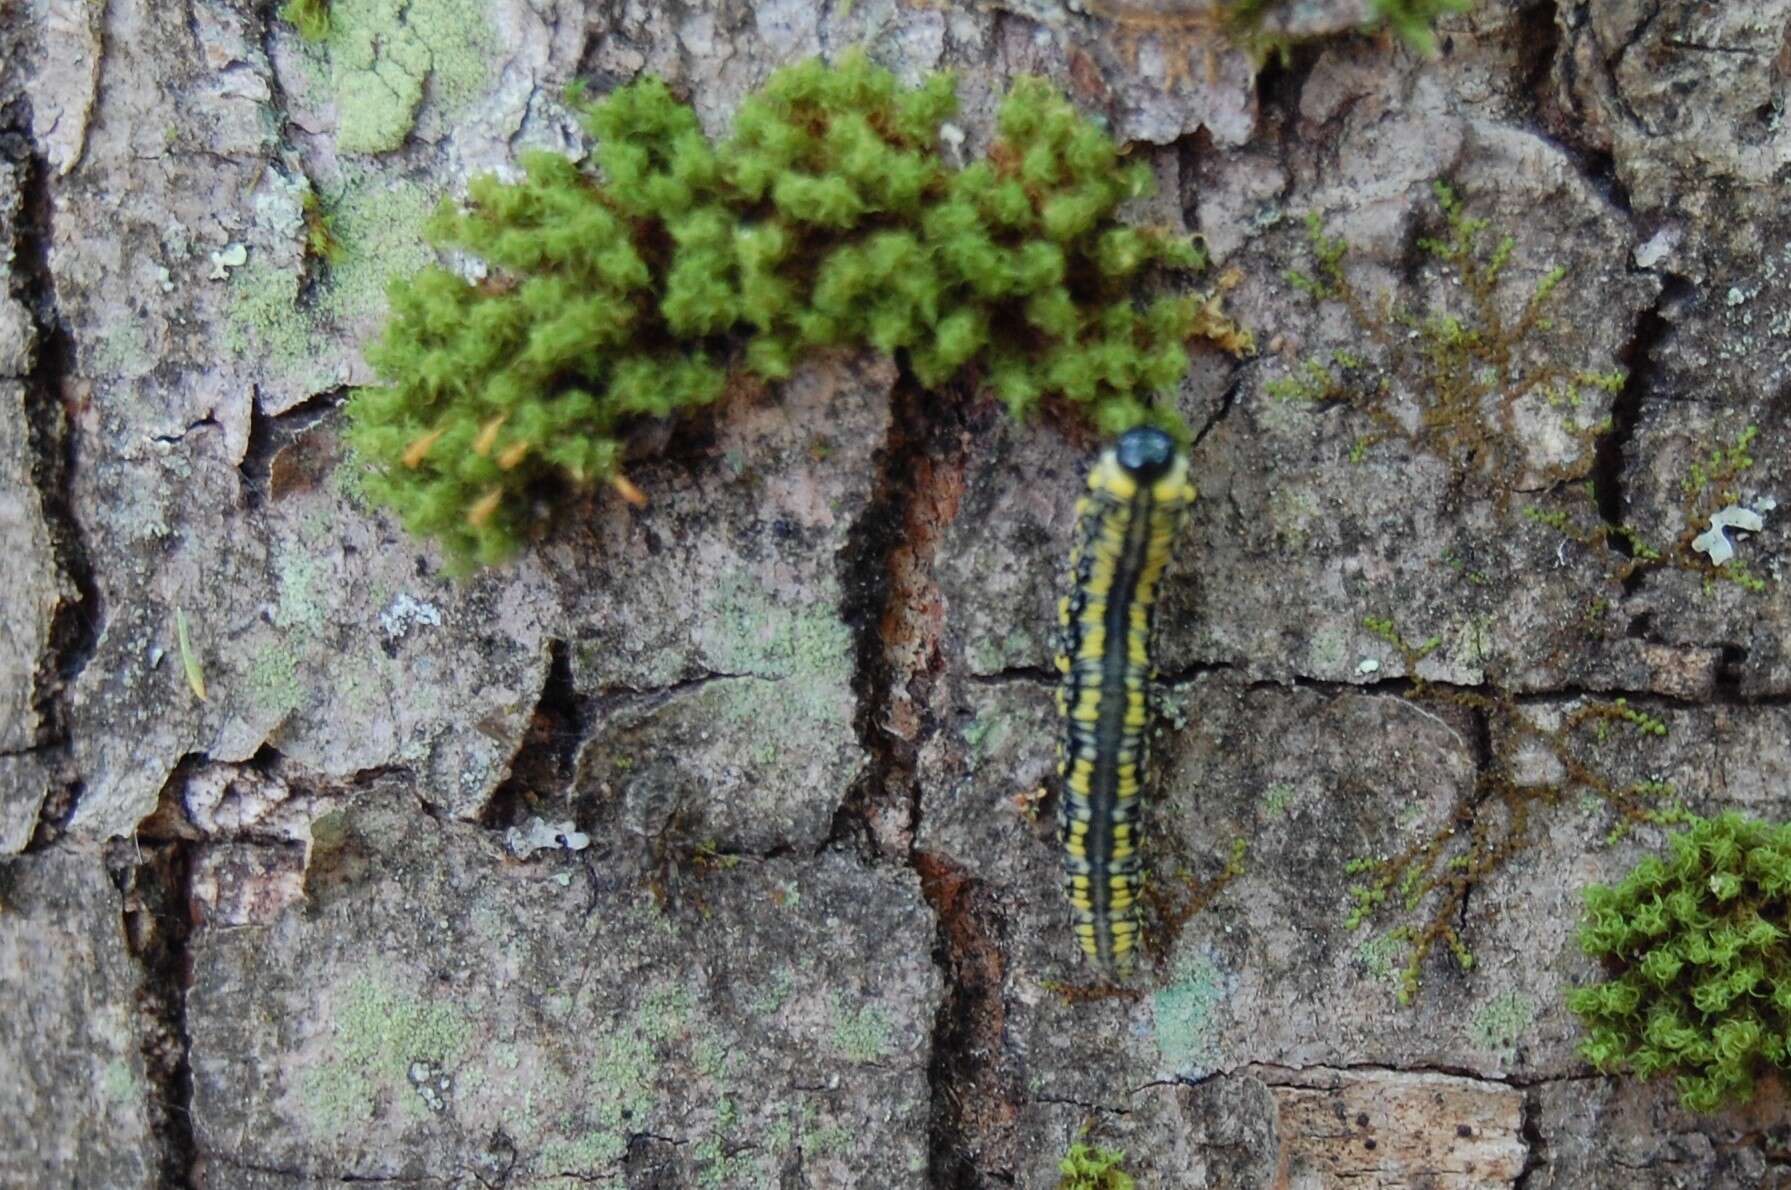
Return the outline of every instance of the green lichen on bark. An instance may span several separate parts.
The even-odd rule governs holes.
[[[475,97],[489,77],[491,60],[497,47],[487,5],[476,0],[291,0],[278,11],[313,48],[311,56],[326,76],[337,119],[337,147],[345,152],[375,154],[397,150],[409,135],[426,95],[443,108],[453,108]]]
[[[424,268],[434,257],[420,237],[420,225],[428,216],[434,198],[417,185],[382,172],[351,168],[328,197],[318,197],[307,184],[300,202],[299,230],[306,257],[288,266],[268,261],[259,247],[229,277],[223,345],[233,356],[255,359],[274,380],[306,392],[322,391],[338,381],[339,360],[318,350],[318,341],[341,333],[346,326],[377,317],[383,310],[385,285],[392,274]]]

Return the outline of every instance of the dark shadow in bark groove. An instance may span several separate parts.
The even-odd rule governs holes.
[[[508,774],[492,793],[478,819],[480,826],[500,832],[521,825],[531,813],[571,817],[573,809],[567,804],[576,772],[578,748],[589,734],[591,719],[590,700],[580,695],[572,676],[569,645],[563,638],[550,640],[548,673],[521,741],[511,759]]]
[[[928,1185],[940,1190],[1014,1184],[1015,1149],[1021,1090],[1001,1070],[1005,1024],[1003,989],[1006,963],[1000,918],[991,899],[980,885],[945,857],[917,852],[913,860],[926,897],[939,919],[935,957],[947,977],[946,994],[936,1017],[928,1076],[932,1093]]]
[[[891,391],[888,438],[874,457],[877,475],[870,502],[850,531],[840,558],[841,617],[854,639],[855,665],[851,684],[855,700],[854,731],[870,762],[836,810],[826,846],[850,846],[868,861],[878,858],[880,849],[870,816],[897,803],[905,803],[911,829],[918,793],[914,781],[915,759],[913,746],[892,736],[884,727],[898,675],[892,668],[882,630],[892,597],[891,555],[903,542],[909,507],[914,497],[914,450],[917,441],[924,445],[927,396],[905,371]]]
[[[75,345],[60,317],[50,263],[53,211],[49,163],[30,138],[30,102],[22,97],[0,110],[0,153],[22,170],[20,216],[16,234],[13,296],[25,305],[33,324],[35,347],[24,383],[28,441],[32,457],[32,475],[57,567],[74,593],[59,599],[51,623],[47,648],[35,674],[33,702],[39,716],[38,747],[57,755],[50,767],[57,786],[43,805],[29,851],[53,844],[72,815],[82,787],[67,763],[70,743],[68,692],[97,647],[103,624],[103,606],[81,528],[73,507],[71,487],[77,464],[78,441],[69,417],[86,398],[75,382]]]
[[[105,853],[109,877],[122,896],[122,924],[127,947],[144,974],[133,1004],[140,1050],[149,1086],[147,1117],[158,1147],[159,1184],[166,1187],[193,1187],[198,1152],[192,1122],[193,1084],[185,999],[192,980],[190,883],[196,845],[181,841],[140,838],[112,842]],[[177,789],[186,779],[184,762],[170,779],[169,789]]]

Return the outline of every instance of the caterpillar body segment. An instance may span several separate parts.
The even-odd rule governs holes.
[[[1090,961],[1103,970],[1122,974],[1132,967],[1139,939],[1142,885],[1140,793],[1146,778],[1154,602],[1175,534],[1195,494],[1185,459],[1168,435],[1151,427],[1130,430],[1101,455],[1089,474],[1086,494],[1079,501],[1070,559],[1070,590],[1061,602],[1058,707],[1061,719],[1059,835],[1064,854],[1064,880],[1077,940]]]

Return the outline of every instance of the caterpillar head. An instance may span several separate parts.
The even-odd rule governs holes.
[[[1165,432],[1154,427],[1142,426],[1128,431],[1119,438],[1115,450],[1115,456],[1120,466],[1129,474],[1141,482],[1149,483],[1167,474],[1175,461],[1176,447],[1174,440]]]

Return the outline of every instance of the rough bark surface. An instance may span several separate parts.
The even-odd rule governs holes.
[[[1292,49],[1260,66],[1174,0],[335,0],[357,36],[308,47],[266,4],[235,0],[0,0],[0,1057],[0,1180],[13,1185],[274,1187],[367,1179],[423,1186],[1052,1186],[1071,1143],[1116,1149],[1141,1186],[1753,1186],[1791,1179],[1786,1092],[1769,1080],[1748,1109],[1690,1116],[1665,1085],[1598,1077],[1580,1061],[1563,990],[1596,974],[1574,939],[1580,884],[1615,878],[1661,840],[1585,790],[1547,793],[1577,765],[1615,788],[1658,780],[1694,811],[1791,815],[1791,126],[1791,0],[1485,0],[1439,24],[1435,57],[1361,32],[1364,4],[1301,0],[1276,15]],[[463,581],[360,496],[340,430],[388,275],[428,260],[417,225],[435,202],[530,146],[578,150],[562,87],[659,74],[691,98],[711,131],[778,65],[859,45],[906,77],[956,70],[966,153],[980,152],[1009,79],[1045,74],[1154,163],[1165,192],[1138,216],[1202,234],[1257,356],[1198,355],[1181,394],[1201,496],[1165,587],[1150,854],[1157,884],[1199,908],[1166,914],[1152,962],[1123,990],[1097,986],[1073,957],[1051,836],[1051,627],[1087,433],[1054,420],[1012,425],[983,393],[921,393],[894,359],[838,355],[643,445],[641,510],[600,495],[518,563]],[[1351,244],[1351,281],[1423,311],[1452,281],[1420,245],[1440,227],[1430,183],[1442,177],[1512,245],[1506,312],[1555,264],[1567,267],[1548,324],[1512,347],[1519,361],[1628,373],[1572,410],[1532,401],[1482,443],[1509,484],[1345,405],[1281,400],[1267,386],[1365,333],[1287,278],[1312,266],[1305,214]],[[1671,564],[1612,578],[1628,556],[1561,526],[1631,526],[1651,542],[1689,541],[1687,477],[1751,424],[1755,464],[1734,485],[1766,520],[1734,544],[1758,591]],[[1467,886],[1347,927],[1349,860],[1490,835],[1511,845]],[[1436,946],[1410,1005],[1398,1004],[1399,936],[1441,904],[1473,968]],[[1619,695],[1669,730],[1582,733],[1569,757],[1537,735]],[[345,254],[325,268],[304,250],[307,192],[332,209]],[[1430,395],[1408,375],[1384,406],[1409,431]],[[1367,618],[1435,646],[1415,663]]]

